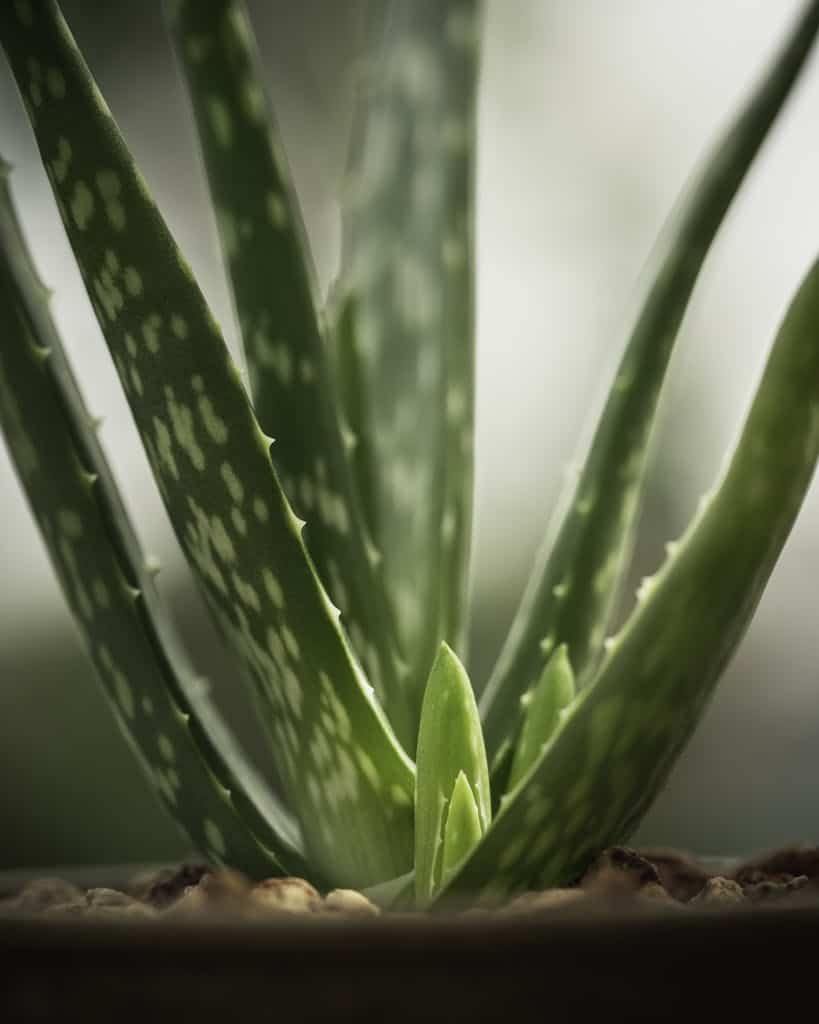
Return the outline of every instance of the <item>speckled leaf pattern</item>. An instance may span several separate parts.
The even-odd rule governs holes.
[[[577,876],[599,849],[627,838],[663,784],[675,760],[689,738],[720,675],[749,622],[809,486],[819,454],[819,262],[808,274],[783,322],[735,452],[723,478],[679,542],[669,545],[669,557],[659,573],[641,586],[636,607],[620,634],[614,638],[592,684],[581,694],[538,765],[502,807],[478,849],[451,881],[449,890],[493,900],[515,890],[563,883]]]
[[[47,292],[35,274],[12,208],[4,170],[0,165],[0,318],[0,418],[11,456],[78,627],[83,645],[95,666],[118,723],[163,805],[211,861],[230,864],[254,877],[304,871],[296,826],[260,785],[238,751],[177,646],[133,530],[122,507],[109,469],[95,435],[92,419],[79,394],[47,306]]]
[[[365,531],[345,447],[355,441],[342,421],[310,255],[298,202],[266,92],[251,29],[243,4],[235,0],[217,0],[206,4],[187,0],[168,5],[174,40],[193,106],[227,271],[230,279],[248,366],[255,411],[263,429],[277,439],[271,454],[284,490],[298,515],[307,520],[305,542],[333,602],[341,609],[347,632],[400,740],[411,750],[415,739],[403,683],[403,666],[380,575],[379,559]]]
[[[473,162],[480,5],[472,0],[399,0],[385,5],[383,45],[365,80],[353,143],[353,158],[345,204],[342,269],[333,304],[342,327],[337,352],[351,422],[367,427],[366,442],[355,451],[357,478],[379,549],[403,647],[411,665],[410,685],[418,712],[430,663],[440,639],[463,651],[467,567],[471,526],[473,415]]]
[[[430,673],[423,701],[418,740],[415,805],[415,881],[417,902],[422,905],[428,902],[440,885],[443,871],[444,833],[450,803],[459,776],[464,775],[474,797],[482,833],[488,827],[491,817],[491,801],[487,763],[476,702],[470,681],[458,658],[446,644],[442,642]]]
[[[742,181],[806,59],[819,26],[819,2],[807,5],[783,49],[687,190],[667,231],[648,293],[630,337],[588,455],[556,535],[550,529],[507,640],[481,701],[486,741],[496,782],[496,757],[520,729],[519,697],[538,675],[546,657],[560,642],[567,642],[580,685],[594,671],[617,590],[627,565],[646,466],[646,455],[660,391],[679,326],[710,245]]]
[[[302,525],[278,485],[269,454],[270,439],[262,433],[215,321],[150,196],[54,2],[32,2],[0,6],[0,35],[27,109],[73,247],[173,525],[205,591],[211,609],[251,680],[288,800],[299,814],[306,854],[316,871],[336,884],[364,885],[403,873],[411,867],[413,767],[400,748],[349,647],[335,608],[314,572],[301,538]]]

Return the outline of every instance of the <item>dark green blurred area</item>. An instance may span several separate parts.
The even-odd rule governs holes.
[[[187,846],[142,779],[105,703],[74,635],[60,628],[37,641],[34,637],[0,656],[0,719],[2,727],[3,796],[0,805],[0,867],[36,866],[57,863],[91,863],[172,858],[183,854]]]
[[[0,810],[0,868],[54,864],[162,861],[184,856],[191,846],[154,797],[120,731],[70,623],[47,624],[41,637],[33,630],[18,645],[0,651],[0,744],[4,782]],[[196,666],[218,685],[217,699],[230,723],[242,737],[245,749],[263,768],[267,762],[266,747],[233,673],[232,663],[217,640],[196,592],[178,589],[170,595],[182,637],[195,656]]]

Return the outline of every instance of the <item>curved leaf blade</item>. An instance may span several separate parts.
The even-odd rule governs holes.
[[[335,609],[314,571],[302,541],[301,527],[278,483],[269,454],[270,439],[262,433],[215,321],[149,193],[53,0],[29,3],[30,18],[20,19],[16,7],[0,6],[0,37],[27,108],[71,242],[176,533],[206,594],[209,606],[252,683],[289,803],[298,810],[308,860],[334,884],[367,885],[404,872],[411,866],[413,766],[400,747],[351,652]]]
[[[819,458],[819,261],[808,274],[785,317],[727,472],[654,579],[641,588],[638,604],[620,634],[614,638],[592,684],[581,693],[534,769],[504,803],[479,847],[449,884],[452,893],[480,893],[484,900],[499,899],[513,890],[563,883],[577,876],[600,848],[625,839],[655,797],[697,723],[721,673],[745,631],[795,519]]]
[[[168,6],[173,38],[191,100],[248,366],[256,414],[265,432],[277,438],[272,457],[286,494],[301,518],[307,518],[306,546],[334,603],[342,610],[348,633],[396,732],[407,750],[413,750],[415,734],[403,685],[404,664],[399,654],[376,558],[365,529],[345,449],[344,432],[306,234],[279,133],[268,101],[251,28],[243,4],[235,0],[216,0],[207,4],[184,0]]]
[[[645,474],[646,458],[660,392],[676,336],[691,294],[711,244],[751,164],[806,61],[819,27],[819,2],[809,2],[771,66],[686,192],[664,238],[664,248],[641,310],[626,347],[588,455],[556,537],[549,530],[507,640],[480,702],[487,745],[492,763],[506,742],[513,741],[520,727],[519,696],[539,674],[545,657],[560,643],[567,643],[576,673],[581,682],[593,672],[602,645],[613,602],[627,566]]]
[[[212,861],[229,864],[255,878],[306,870],[297,830],[290,816],[271,799],[241,755],[179,650],[102,451],[48,311],[47,294],[36,275],[15,216],[3,169],[0,184],[0,312],[5,329],[0,354],[0,418],[14,463],[86,649],[93,662],[116,719],[162,805]]]

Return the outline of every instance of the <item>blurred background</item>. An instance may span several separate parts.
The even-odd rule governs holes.
[[[567,470],[599,409],[619,354],[642,268],[672,203],[695,164],[756,77],[801,5],[791,0],[488,0],[479,116],[477,487],[470,672],[480,686],[491,667]],[[6,454],[0,449],[0,867],[174,858],[187,848],[145,787],[86,663]],[[819,60],[816,53],[711,252],[686,320],[666,393],[634,573],[635,580],[659,564],[664,540],[678,536],[731,445],[785,304],[819,249]],[[819,628],[819,487],[814,486],[742,646],[687,751],[636,839],[705,853],[739,853],[798,839],[819,840]],[[206,668],[217,697],[263,767],[265,754],[203,616],[202,606],[176,548],[70,252],[9,73],[0,65],[0,149],[15,167],[14,192],[43,278],[56,291],[53,307],[93,411],[105,419],[102,437],[148,548],[167,566],[160,580],[199,667]],[[63,9],[163,211],[233,344],[236,338],[188,111],[163,27],[159,3],[64,0]],[[345,163],[352,102],[352,62],[361,39],[363,5],[357,0],[262,0],[249,3],[323,284],[333,278],[340,223],[335,198]]]

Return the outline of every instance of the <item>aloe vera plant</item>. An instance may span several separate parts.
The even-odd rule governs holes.
[[[782,323],[729,466],[657,574],[644,582],[622,629],[607,639],[613,603],[627,569],[653,422],[675,337],[707,252],[744,178],[806,60],[819,27],[819,2],[809,2],[771,65],[681,199],[564,517],[550,533],[479,709],[463,663],[471,508],[473,407],[473,174],[481,12],[478,0],[390,0],[374,9],[378,56],[362,81],[355,124],[339,276],[326,307],[319,296],[301,215],[246,14],[239,0],[176,0],[165,6],[170,33],[191,100],[251,384],[247,393],[209,308],[151,196],[54,0],[15,0],[0,7],[0,40],[23,98],[71,245],[177,537],[270,739],[276,787],[253,772],[194,678],[175,638],[66,357],[13,207],[6,164],[0,190],[0,421],[21,482],[113,714],[165,807],[207,857],[255,876],[303,874],[318,884],[366,886],[382,902],[410,897],[421,907],[460,897],[490,901],[575,878],[599,848],[627,837],[659,790],[748,623],[803,499],[819,455],[819,263],[809,270]]]

